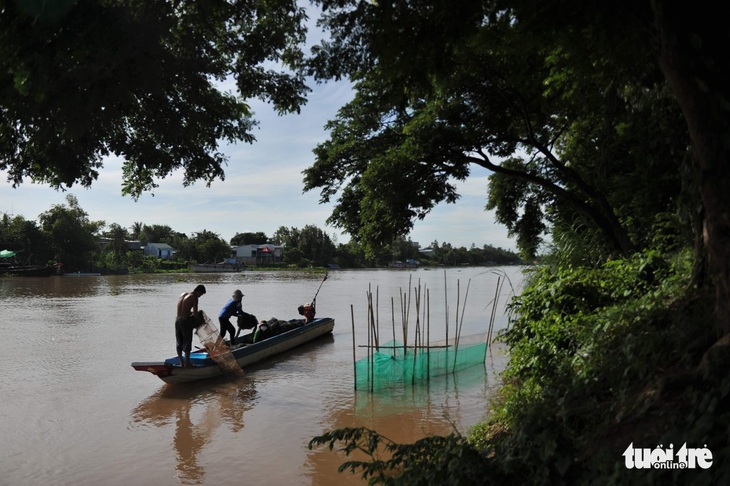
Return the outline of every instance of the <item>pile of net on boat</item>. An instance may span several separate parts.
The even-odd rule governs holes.
[[[257,327],[252,336],[252,342],[257,342],[283,333],[302,326],[305,323],[303,319],[282,320],[272,317],[271,319],[262,321]]]
[[[366,389],[377,390],[405,384],[413,384],[427,381],[431,378],[459,371],[477,365],[484,364],[487,345],[483,339],[479,342],[480,336],[476,336],[477,339],[465,340],[459,344],[422,346],[418,347],[404,346],[401,342],[394,340],[379,346],[377,350],[366,357],[355,362],[355,381],[357,389]]]

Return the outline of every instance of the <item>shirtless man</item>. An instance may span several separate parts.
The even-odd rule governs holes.
[[[177,304],[177,314],[175,324],[176,340],[177,344],[176,348],[181,366],[192,366],[190,358],[193,336],[193,330],[196,326],[196,321],[198,314],[198,299],[207,292],[203,285],[197,285],[193,292],[180,294]],[[185,361],[183,361],[183,351],[185,354]]]

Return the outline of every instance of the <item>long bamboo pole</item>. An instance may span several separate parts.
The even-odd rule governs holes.
[[[370,393],[374,392],[375,386],[375,352],[372,347],[370,350]],[[370,327],[370,345],[374,344],[377,348],[377,341],[375,335],[375,331],[372,325]],[[370,323],[373,319],[373,315],[372,298],[373,294],[371,292],[370,297],[370,306],[369,310],[370,314]]]
[[[403,334],[404,352],[404,357],[406,353],[407,344],[408,340],[408,318],[406,308],[406,299],[405,294],[401,292],[400,296],[401,302],[402,327]]]
[[[370,325],[370,314],[371,310],[368,304],[367,319],[367,336],[368,351],[367,358],[368,380],[367,385],[372,392],[374,379],[373,374],[373,363],[372,346],[373,342],[372,337],[372,328]],[[370,299],[370,286],[367,295],[368,303]]]
[[[454,367],[453,371],[455,372],[458,349],[460,339],[461,335],[461,331],[463,326],[463,320],[465,312],[466,302],[467,302],[470,285],[471,279],[469,279],[468,282],[464,301],[461,315],[461,319],[458,323],[457,335],[456,337],[454,357]]]
[[[486,338],[485,358],[486,360],[486,353],[488,348],[491,352],[491,339],[494,323],[499,294],[501,289],[500,285],[501,277],[498,277],[497,284],[495,290],[495,295],[493,301],[492,311],[490,317],[489,325]]]
[[[354,308],[351,303],[351,309],[352,331],[353,353],[353,363],[354,385],[354,389],[357,390],[357,375],[356,352],[356,346],[355,327],[354,312]]]
[[[449,341],[448,324],[448,317],[449,313],[448,308],[448,300],[447,283],[446,270],[444,270],[444,298],[445,316],[446,338],[446,344],[448,345]]]
[[[380,286],[376,287],[376,298],[375,311],[376,341],[377,345],[379,346],[379,287]]]
[[[394,303],[394,300],[392,296],[391,297],[391,305],[392,325],[393,347],[393,356],[395,359],[395,353],[396,355],[395,348],[396,339],[395,326]]]
[[[427,337],[427,346],[430,350],[430,289],[426,289],[426,309],[427,317],[426,321]],[[430,351],[428,355],[427,368],[427,379],[430,380],[430,370],[431,356]]]
[[[412,384],[415,384],[416,378],[416,363],[418,355],[418,351],[420,331],[420,283],[418,289],[414,289],[415,309],[416,321],[415,325],[414,338],[414,352],[413,356],[412,377]]]
[[[378,335],[377,330],[375,318],[375,312],[373,309],[373,296],[371,291],[369,289],[368,296],[368,306],[369,316],[368,323],[372,329],[373,335],[373,342],[377,350],[379,343]]]

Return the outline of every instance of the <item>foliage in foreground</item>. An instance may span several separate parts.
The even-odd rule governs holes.
[[[331,451],[339,441],[344,443],[343,452],[349,456],[356,451],[370,457],[370,460],[351,460],[344,463],[338,468],[339,472],[361,473],[361,477],[368,480],[370,484],[396,484],[419,485],[444,484],[482,484],[484,470],[487,466],[487,459],[462,436],[454,433],[447,436],[432,436],[421,439],[412,444],[398,444],[368,428],[345,428],[326,433],[310,441],[309,448],[327,444]]]
[[[712,326],[710,297],[690,286],[691,258],[684,254],[670,259],[651,251],[626,260],[612,261],[599,268],[544,267],[536,269],[527,288],[512,306],[516,316],[510,328],[499,337],[510,346],[510,362],[504,374],[501,396],[493,402],[491,419],[470,430],[468,441],[458,436],[424,439],[411,446],[389,445],[393,460],[378,460],[369,446],[376,436],[372,431],[335,431],[314,439],[311,444],[343,442],[346,455],[357,449],[372,456],[372,462],[349,461],[340,470],[360,471],[374,484],[426,484],[436,473],[445,484],[472,484],[468,477],[452,474],[455,470],[479,478],[482,485],[507,481],[534,484],[654,484],[667,481],[700,484],[727,484],[730,479],[728,431],[730,427],[730,379],[725,372],[730,360],[730,346],[723,340],[716,342],[706,330]],[[638,448],[675,447],[707,447],[714,455],[711,469],[673,470],[627,469],[622,454],[631,443]],[[399,459],[405,450],[409,461]]]

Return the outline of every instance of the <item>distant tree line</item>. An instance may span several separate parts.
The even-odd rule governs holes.
[[[282,247],[282,258],[278,265],[301,267],[336,265],[342,268],[361,268],[387,266],[390,262],[416,260],[425,265],[501,265],[522,263],[520,258],[513,252],[488,245],[457,248],[448,243],[433,242],[426,253],[409,239],[399,237],[372,256],[367,256],[364,248],[354,241],[338,245],[326,232],[314,225],[306,225],[302,229],[282,226],[270,237],[262,232],[238,232],[228,243],[213,231],[203,230],[189,235],[174,231],[170,226],[135,222],[129,229],[117,224],[91,220],[71,193],[66,197],[66,204],[55,205],[39,216],[37,221],[29,220],[22,216],[3,214],[0,220],[0,248],[16,251],[16,264],[41,264],[49,262],[61,262],[65,272],[106,270],[113,271],[129,270],[143,272],[168,271],[187,268],[187,262],[216,262],[231,257],[231,246],[272,243]],[[138,241],[143,245],[150,243],[167,243],[175,249],[175,261],[164,261],[154,256],[146,256],[139,250],[130,248],[130,241]]]

